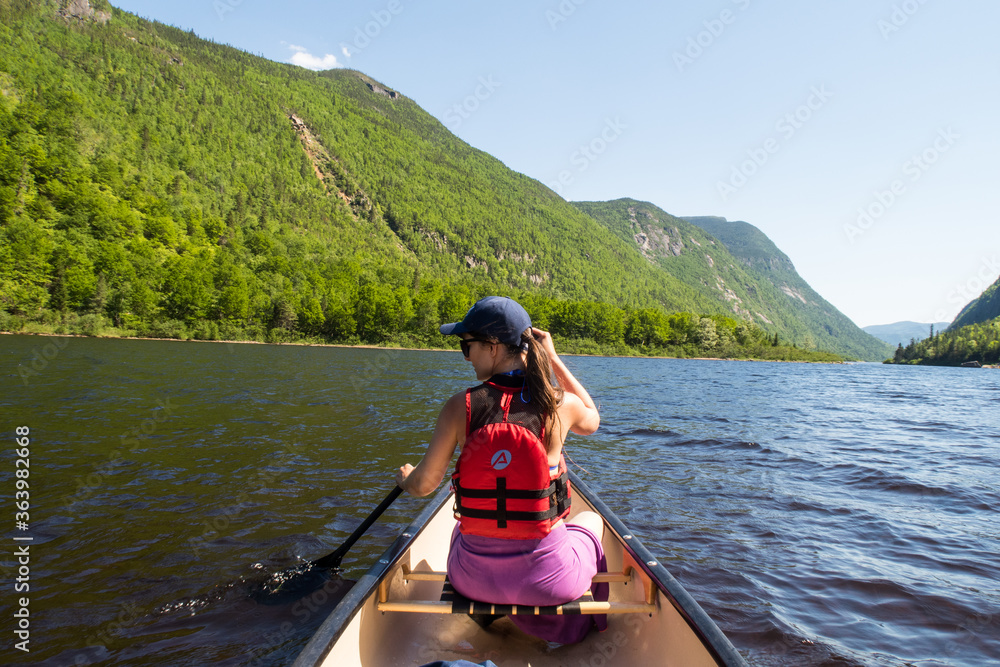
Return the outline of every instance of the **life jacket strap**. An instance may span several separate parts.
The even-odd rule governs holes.
[[[570,508],[568,475],[564,472],[545,489],[535,490],[507,489],[506,478],[500,477],[496,478],[496,489],[471,489],[463,487],[458,481],[454,484],[455,496],[455,511],[464,517],[497,521],[497,528],[507,528],[507,521],[539,521],[550,520],[564,515]],[[507,510],[507,499],[533,500],[549,498],[549,508],[542,511],[525,511]],[[496,499],[497,503],[496,509],[482,509],[465,507],[462,502],[462,498],[479,499]]]
[[[550,486],[544,489],[538,490],[505,489],[505,497],[512,499],[536,500],[547,498],[557,493],[554,480]],[[476,499],[493,499],[498,498],[498,489],[479,489],[462,487],[458,484],[455,484],[456,494],[460,493],[462,497]],[[506,478],[497,478],[498,487],[502,481],[505,488]]]

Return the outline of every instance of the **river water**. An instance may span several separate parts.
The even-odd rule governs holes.
[[[264,605],[247,597],[257,579],[334,550],[391,488],[393,468],[419,459],[441,403],[475,379],[459,353],[160,341],[0,336],[0,430],[7,441],[0,454],[0,493],[8,510],[0,599],[3,663],[50,665],[281,665],[290,663],[337,600],[427,501],[403,496],[347,555],[343,577],[328,584],[329,599]],[[577,470],[712,616],[751,665],[1000,665],[1000,490],[1000,372],[982,369],[567,357],[566,361],[601,406],[602,428],[590,438],[571,436],[565,446]],[[15,529],[15,428],[30,428],[30,518],[27,532]],[[30,654],[16,650],[15,622],[21,596],[29,598]],[[30,549],[30,591],[16,593],[17,549]]]

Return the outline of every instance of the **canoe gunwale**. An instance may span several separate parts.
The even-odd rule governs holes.
[[[727,667],[746,667],[746,662],[708,614],[614,513],[572,470],[570,478],[574,493],[579,493],[603,518],[607,527],[614,532],[623,549],[645,573],[699,638],[718,664]],[[445,485],[357,582],[323,623],[294,662],[293,667],[314,667],[321,664],[350,623],[371,596],[377,594],[379,584],[388,575],[434,517],[452,497],[450,485]]]
[[[401,533],[364,575],[360,578],[318,629],[294,662],[292,667],[313,667],[320,664],[336,643],[353,618],[359,613],[367,599],[376,592],[380,582],[419,536],[431,519],[451,497],[450,484],[442,487],[435,496],[432,502],[427,504],[408,527]]]

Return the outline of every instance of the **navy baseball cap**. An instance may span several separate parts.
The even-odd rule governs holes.
[[[530,317],[523,307],[515,301],[507,297],[490,296],[477,301],[466,314],[461,322],[440,325],[439,331],[446,336],[467,333],[493,337],[505,344],[522,347],[521,334],[532,326]]]

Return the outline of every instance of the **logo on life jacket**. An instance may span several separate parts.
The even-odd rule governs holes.
[[[509,451],[504,449],[496,452],[491,459],[491,464],[494,470],[502,470],[509,466],[513,457]]]

